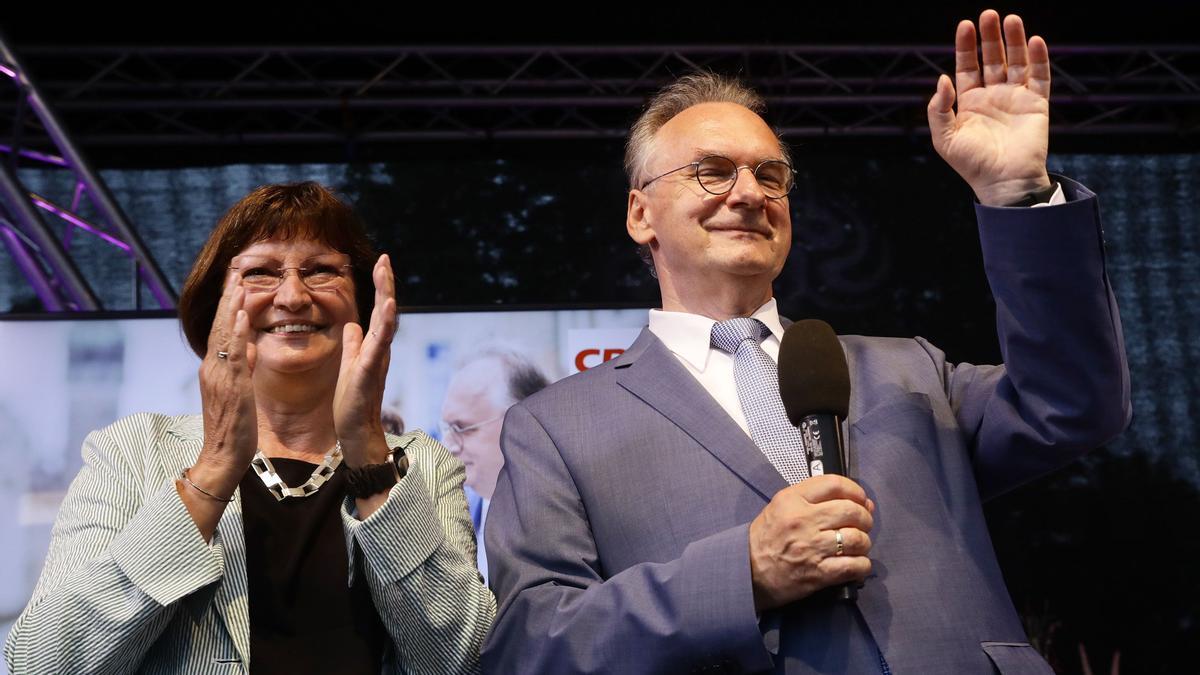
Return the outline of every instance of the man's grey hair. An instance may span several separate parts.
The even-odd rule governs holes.
[[[643,112],[632,125],[626,145],[624,165],[631,190],[640,188],[647,179],[646,168],[655,148],[655,137],[660,128],[674,117],[690,107],[705,103],[731,103],[740,105],[761,116],[766,113],[766,103],[762,96],[738,79],[706,71],[698,71],[681,77],[661,89],[650,98]],[[649,246],[643,245],[638,247],[641,258],[654,270]],[[790,154],[785,143],[779,138],[780,149],[784,159],[790,161]]]
[[[506,374],[505,388],[496,387],[492,389],[495,403],[500,407],[505,409],[546,387],[550,382],[538,366],[527,355],[505,344],[489,344],[480,348],[459,364],[459,370],[475,362],[494,359],[500,363]]]

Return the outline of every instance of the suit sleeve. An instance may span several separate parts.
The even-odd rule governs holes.
[[[602,566],[578,489],[551,436],[524,403],[511,407],[505,422],[502,441],[505,461],[492,502],[485,534],[491,580],[502,605],[482,657],[486,672],[523,673],[652,673],[724,668],[734,672],[753,672],[773,667],[754,614],[749,567],[748,525],[742,525],[690,543],[677,560],[637,564],[609,576]]]
[[[921,342],[944,373],[943,379],[960,427],[969,435],[980,493],[986,499],[1062,466],[1110,440],[1124,430],[1131,416],[1129,375],[1117,306],[1105,269],[1103,236],[1095,194],[1073,181],[1058,176],[1070,201],[1064,204],[1039,208],[977,208],[985,268],[996,304],[997,329],[1004,366],[947,365],[941,352]]]
[[[139,484],[140,467],[125,458],[132,445],[149,443],[144,425],[136,423],[138,417],[129,418],[88,436],[83,445],[84,466],[70,487],[55,522],[48,557],[30,603],[16,621],[5,644],[5,657],[11,673],[104,673],[133,671],[174,615],[181,599],[222,578],[224,564],[218,535],[211,544],[205,543],[169,479],[157,491],[144,496]]]
[[[495,599],[475,568],[475,540],[463,493],[465,467],[436,441],[420,431],[404,448],[410,462],[408,473],[391,491],[384,505],[363,522],[348,513],[353,501],[348,499],[342,511],[351,557],[358,550],[374,601],[395,646],[394,672],[443,674],[479,672],[479,651],[495,616]]]

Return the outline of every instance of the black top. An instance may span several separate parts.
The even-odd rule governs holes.
[[[344,466],[313,495],[276,501],[252,467],[240,482],[245,533],[250,627],[251,669],[253,675],[277,673],[289,675],[341,673],[380,673],[383,656],[389,640],[370,595],[360,562],[353,586],[348,588],[348,559],[340,509],[345,493]],[[288,486],[298,486],[307,480],[317,465],[294,459],[271,459],[273,466]]]

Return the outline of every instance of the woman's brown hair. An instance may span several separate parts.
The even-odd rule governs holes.
[[[255,189],[232,206],[222,217],[202,249],[183,287],[178,304],[178,314],[182,329],[193,351],[203,359],[228,268],[234,256],[257,241],[311,239],[350,256],[359,323],[366,328],[373,307],[374,291],[372,272],[377,257],[362,224],[350,206],[336,197],[330,190],[313,181],[288,184],[267,185]]]

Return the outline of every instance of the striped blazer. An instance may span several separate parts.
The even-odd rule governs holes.
[[[83,446],[84,466],[72,484],[58,514],[46,563],[30,602],[12,628],[3,652],[12,673],[168,673],[225,674],[246,672],[251,664],[245,545],[240,495],[228,506],[210,543],[205,543],[176,492],[175,477],[196,459],[202,444],[202,419],[197,416],[170,417],[142,412],[89,435]],[[392,447],[403,447],[410,460],[408,475],[390,491],[385,505],[362,522],[341,508],[352,574],[355,555],[361,555],[374,603],[392,639],[384,672],[439,673],[477,672],[479,649],[494,619],[496,601],[475,570],[475,543],[463,492],[464,466],[431,437],[419,431],[388,437]]]

